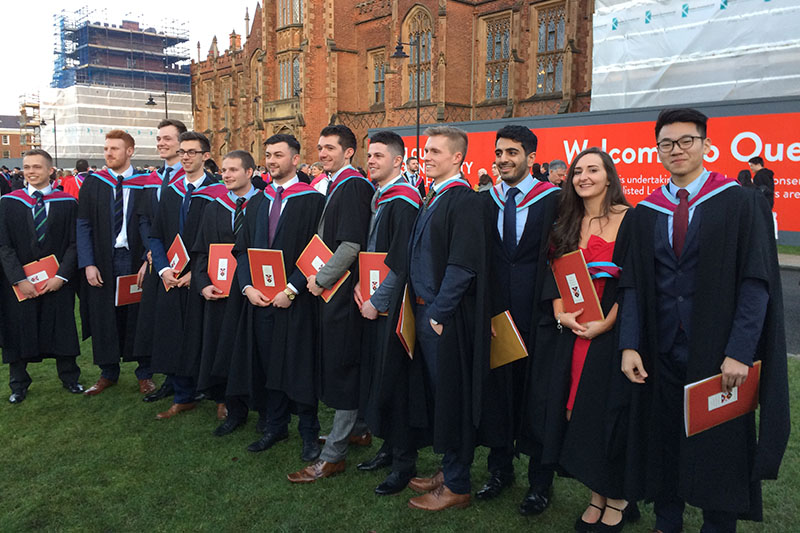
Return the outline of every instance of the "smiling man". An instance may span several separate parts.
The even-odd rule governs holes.
[[[541,466],[541,445],[530,425],[535,410],[543,406],[537,393],[524,385],[538,359],[534,352],[536,327],[542,312],[548,311],[541,302],[541,291],[548,272],[547,259],[548,237],[556,215],[559,189],[552,184],[535,179],[529,172],[535,160],[538,138],[529,128],[510,124],[496,133],[495,161],[501,180],[487,196],[492,224],[490,255],[492,294],[491,302],[492,316],[509,311],[529,351],[529,357],[492,370],[487,381],[484,406],[478,442],[489,447],[488,468],[491,477],[476,494],[476,498],[484,500],[495,497],[514,480],[513,458],[515,453],[514,440],[521,420],[523,433],[519,441],[520,449],[530,456],[528,472],[529,490],[518,510],[525,515],[539,514],[548,507],[554,470]],[[528,390],[530,398],[523,398],[523,390]]]
[[[17,404],[24,400],[32,380],[27,371],[27,362],[38,362],[47,357],[56,359],[57,371],[64,387],[71,393],[82,393],[84,388],[78,383],[80,370],[75,360],[80,351],[74,316],[75,282],[77,271],[77,261],[74,231],[78,202],[68,194],[52,189],[49,178],[52,168],[52,158],[45,150],[35,149],[25,152],[23,159],[23,171],[28,184],[26,188],[5,194],[0,201],[0,261],[5,272],[0,302],[4,318],[1,323],[3,362],[9,364],[10,403]],[[59,264],[56,274],[38,291],[27,278],[22,266],[49,256],[54,255]],[[12,291],[12,283],[26,299],[19,301]]]
[[[628,442],[642,443],[630,465],[642,464],[645,496],[655,501],[656,530],[668,533],[681,531],[685,502],[703,509],[703,531],[735,532],[737,518],[761,520],[760,480],[776,478],[789,435],[788,383],[781,287],[769,208],[762,194],[704,168],[704,157],[712,146],[707,134],[707,117],[695,109],[664,109],[655,124],[656,144],[662,163],[671,176],[670,181],[637,205],[631,222],[634,252],[624,266],[620,285],[624,287],[620,328],[623,373],[633,382],[641,385],[640,433]],[[684,385],[721,373],[722,389],[728,392],[746,381],[751,365],[761,360],[760,403],[760,431],[757,440],[754,413],[738,417],[689,438],[684,431]]]

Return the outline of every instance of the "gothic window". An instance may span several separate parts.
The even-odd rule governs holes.
[[[485,99],[508,98],[510,43],[510,16],[488,20],[486,26],[486,72]]]
[[[300,93],[300,63],[299,59],[296,55],[292,62],[292,96],[297,97]]]
[[[373,89],[372,105],[373,104],[383,103],[385,99],[385,72],[386,68],[385,61],[385,54],[383,50],[371,53]]]
[[[565,31],[565,10],[564,5],[558,5],[539,11],[538,16],[538,53],[536,63],[537,68],[536,79],[536,95],[542,95],[560,93],[563,87],[564,48],[566,40]]]
[[[408,70],[408,101],[417,101],[417,83],[419,83],[419,94],[420,100],[431,100],[432,45],[432,24],[430,14],[425,9],[418,9],[411,13],[406,22],[406,33],[409,42],[413,44],[410,48]]]

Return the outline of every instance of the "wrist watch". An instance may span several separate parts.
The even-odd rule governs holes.
[[[283,293],[287,296],[290,301],[293,301],[297,295],[292,291],[288,287],[284,289]]]

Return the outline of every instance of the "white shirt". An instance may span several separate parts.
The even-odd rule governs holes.
[[[44,189],[37,189],[28,183],[27,188],[27,193],[35,199],[34,192],[39,191],[44,197],[52,192],[52,187],[49,183]],[[46,215],[49,215],[50,206],[48,202],[45,202]],[[35,211],[35,205],[32,209],[32,211]]]
[[[274,181],[267,186],[272,187],[274,191],[277,191],[277,187],[279,186],[283,187],[284,191],[295,184],[299,183],[299,179],[296,175],[281,185],[276,185]],[[287,197],[282,196],[281,207],[281,215],[287,203]],[[270,204],[270,212],[272,207],[272,199],[268,197]]]
[[[122,227],[120,232],[116,237],[114,247],[117,248],[124,248],[128,249],[129,247],[127,235],[127,224],[130,189],[123,187],[123,214]],[[133,174],[134,170],[132,166],[130,166],[120,175],[123,177],[129,177]],[[118,176],[110,169],[108,169],[109,174],[118,179]],[[114,193],[112,190],[112,210],[113,208],[113,197]]]

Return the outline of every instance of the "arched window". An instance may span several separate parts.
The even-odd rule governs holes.
[[[542,11],[538,15],[538,50],[536,80],[536,94],[549,94],[561,92],[563,84],[564,51],[566,39],[565,16],[565,9],[562,4]]]
[[[417,82],[419,78],[419,92],[420,100],[431,100],[432,46],[432,23],[430,13],[423,8],[419,7],[413,10],[406,19],[404,31],[406,36],[404,40],[413,44],[409,53],[408,74],[407,78],[408,84],[408,101],[417,101]]]

